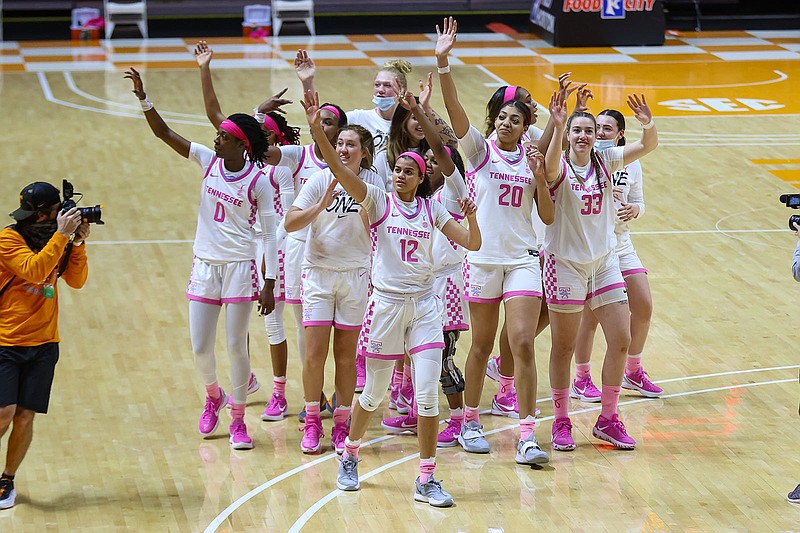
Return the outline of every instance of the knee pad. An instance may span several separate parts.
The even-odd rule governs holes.
[[[456,348],[456,343],[460,336],[460,331],[445,331],[444,338],[445,347],[442,353],[442,374],[440,381],[443,391],[446,395],[464,392],[465,384],[462,373],[455,364],[454,359]]]
[[[374,398],[371,394],[365,392],[360,395],[358,400],[361,407],[365,410],[369,412],[374,412],[379,406],[382,400]]]
[[[438,402],[433,405],[428,404],[422,405],[424,404],[417,403],[417,411],[419,416],[428,417],[438,417],[439,411]]]
[[[439,412],[438,406],[439,404],[439,396],[438,389],[435,378],[429,379],[418,376],[415,391],[414,391],[418,414],[427,417],[433,417],[438,416]]]
[[[275,310],[264,318],[265,323],[265,327],[270,345],[276,345],[280,344],[286,340],[283,324],[283,302],[276,302]]]

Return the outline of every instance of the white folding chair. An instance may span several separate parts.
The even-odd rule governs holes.
[[[116,25],[137,25],[143,38],[148,38],[146,0],[134,0],[130,1],[124,0],[104,0],[105,35],[106,39],[110,39]]]
[[[272,0],[272,21],[273,31],[275,36],[279,35],[282,24],[287,21],[300,22],[305,23],[311,35],[315,35],[314,10],[314,4],[313,0]]]

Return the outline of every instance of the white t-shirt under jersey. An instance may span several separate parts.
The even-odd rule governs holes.
[[[614,187],[622,189],[622,203],[637,204],[639,207],[639,213],[637,218],[644,214],[645,208],[643,193],[643,183],[641,163],[637,160],[614,173],[612,179]],[[630,240],[630,234],[629,223],[621,221],[617,216],[615,219],[615,233],[617,237],[618,245],[625,243]],[[621,207],[620,202],[616,202],[615,207],[617,209]]]
[[[482,247],[477,251],[470,251],[467,255],[470,263],[516,265],[529,263],[537,248],[537,240],[530,214],[535,210],[534,194],[536,189],[535,179],[528,165],[521,144],[512,152],[501,151],[493,141],[484,139],[478,130],[471,126],[464,138],[459,140],[467,160],[467,185],[470,197],[477,204],[477,217],[482,236]]]
[[[462,223],[464,218],[457,200],[467,196],[466,182],[456,167],[452,175],[445,176],[445,183],[432,196],[433,200],[442,204],[445,208],[457,222]],[[434,232],[433,238],[434,258],[434,272],[440,272],[461,264],[465,256],[465,249],[449,239],[442,232]]]
[[[592,162],[585,166],[568,165],[565,155],[562,155],[560,175],[556,182],[549,188],[555,204],[555,218],[553,223],[546,228],[544,247],[547,252],[571,261],[582,263],[588,263],[609,253],[616,245],[614,230],[616,212],[611,185],[610,176],[622,167],[623,159],[623,147],[614,147],[596,153],[601,163],[598,170]],[[583,185],[577,178],[575,172],[583,178]]]
[[[411,203],[402,202],[394,193],[387,193],[378,186],[367,185],[367,196],[361,204],[366,211],[370,222],[370,229],[374,243],[374,252],[371,275],[372,284],[376,289],[386,292],[406,294],[432,290],[434,278],[434,259],[433,234],[441,230],[448,221],[452,218],[442,204],[427,198],[415,197]]]
[[[259,217],[272,223],[272,234],[274,242],[274,212],[272,186],[261,170],[248,161],[240,172],[231,172],[224,168],[224,161],[216,156],[214,151],[200,144],[190,143],[189,158],[200,165],[204,174],[201,191],[197,227],[193,249],[195,256],[210,264],[221,264],[237,261],[250,261],[255,257],[256,249],[254,224]]]
[[[347,112],[347,120],[349,125],[360,125],[369,131],[373,136],[375,150],[373,150],[376,155],[380,150],[385,149],[388,138],[391,125],[391,120],[387,120],[381,117],[377,108],[368,110],[358,109]]]
[[[361,217],[359,204],[345,191],[341,184],[337,184],[334,190],[338,195],[331,205],[320,213],[311,223],[307,240],[303,265],[338,270],[344,270],[362,267],[369,268],[370,260],[370,241],[368,231]],[[329,168],[316,173],[311,176],[295,199],[294,206],[304,210],[309,209],[320,201],[334,177]],[[359,176],[365,183],[375,185],[382,188],[382,179],[370,170],[361,169]]]

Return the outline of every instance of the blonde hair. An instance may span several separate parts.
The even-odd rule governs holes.
[[[381,71],[389,72],[396,77],[401,88],[405,91],[408,87],[407,85],[406,74],[412,72],[412,66],[409,61],[402,59],[393,59],[385,62],[382,67]]]

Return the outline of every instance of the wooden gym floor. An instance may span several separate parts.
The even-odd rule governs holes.
[[[493,450],[488,456],[469,455],[458,448],[439,450],[437,475],[456,499],[457,507],[441,510],[412,502],[416,441],[412,436],[385,436],[376,418],[361,456],[362,491],[344,494],[335,488],[336,455],[304,456],[299,450],[300,372],[289,313],[285,318],[291,351],[287,389],[292,417],[268,424],[257,418],[271,390],[271,370],[263,324],[254,316],[251,331],[252,362],[263,388],[251,397],[247,420],[256,448],[246,452],[231,452],[224,429],[205,441],[196,430],[203,397],[189,345],[184,289],[190,266],[200,175],[195,165],[183,160],[151,135],[121,70],[132,64],[143,71],[148,95],[178,133],[211,146],[214,132],[205,120],[191,40],[2,43],[0,53],[0,110],[7,124],[2,139],[7,164],[0,186],[5,212],[14,210],[18,191],[30,181],[70,179],[85,194],[83,205],[104,204],[105,226],[92,228],[89,283],[80,293],[61,287],[61,352],[49,414],[37,418],[34,442],[17,477],[17,507],[0,512],[0,531],[525,531],[800,531],[800,506],[787,504],[784,496],[800,481],[797,306],[800,285],[792,280],[790,266],[796,239],[785,227],[790,212],[777,199],[800,186],[799,127],[800,31],[672,34],[663,48],[554,49],[530,35],[461,34],[452,62],[462,101],[476,125],[482,124],[487,97],[502,83],[524,85],[545,107],[558,75],[567,70],[594,89],[593,111],[624,107],[626,93],[645,92],[657,118],[662,146],[644,160],[647,214],[633,224],[635,244],[649,272],[656,312],[643,361],[652,379],[665,388],[665,397],[652,401],[624,393],[620,412],[639,447],[633,452],[615,451],[590,437],[598,406],[572,402],[577,451],[552,454],[552,462],[541,469],[514,465],[515,420],[482,416]],[[421,79],[433,64],[431,35],[351,35],[270,39],[266,42],[213,39],[215,86],[226,113],[244,112],[285,86],[296,102],[301,92],[290,63],[298,47],[308,48],[320,67],[317,81],[322,97],[348,109],[369,107],[375,67],[391,56],[410,58],[416,67],[409,80]],[[537,338],[541,421],[536,433],[548,453],[551,417],[547,371],[549,331]],[[220,381],[228,379],[222,323],[218,341]],[[301,106],[290,106],[288,116],[292,124],[304,126]],[[598,337],[593,374],[598,383],[603,343]],[[487,409],[496,386],[487,380],[482,406]],[[471,337],[459,341],[458,359],[463,363]],[[433,101],[442,109],[438,87]]]

